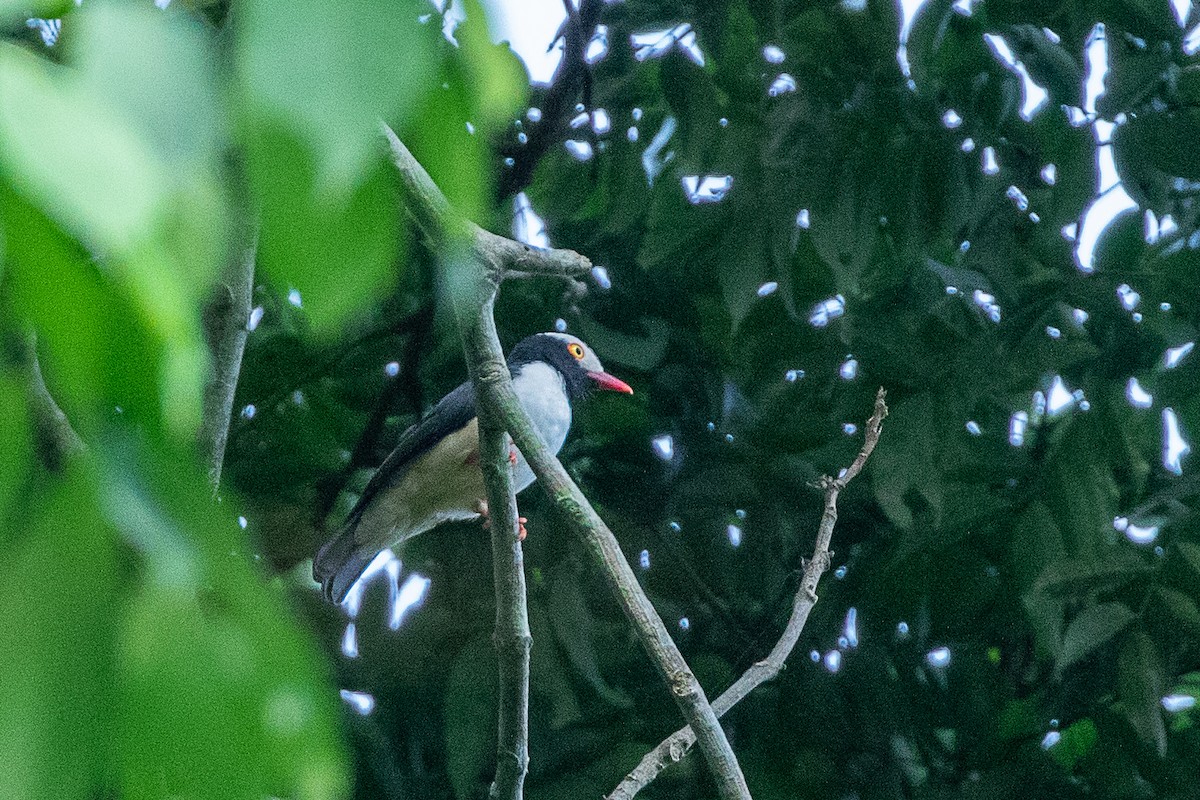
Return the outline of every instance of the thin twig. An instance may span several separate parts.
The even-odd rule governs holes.
[[[774,678],[784,669],[786,660],[798,641],[811,611],[818,599],[816,591],[819,580],[830,564],[830,542],[837,518],[837,499],[840,492],[860,472],[877,444],[888,409],[885,402],[886,392],[881,387],[877,392],[873,413],[867,422],[863,447],[851,465],[836,479],[823,476],[818,485],[824,492],[824,510],[819,526],[812,559],[805,566],[800,586],[794,598],[792,613],[783,633],[766,658],[752,665],[724,692],[712,704],[716,715],[721,716],[763,683]],[[640,762],[623,780],[605,800],[630,800],[670,765],[679,761],[687,755],[697,738],[690,727],[684,727],[667,738],[643,757]]]
[[[515,394],[492,317],[492,306],[497,288],[508,266],[504,254],[514,252],[506,247],[494,247],[495,238],[478,235],[479,228],[457,216],[426,172],[397,137],[384,126],[393,157],[404,183],[409,211],[439,249],[451,273],[447,276],[459,299],[460,324],[474,383],[481,431],[494,421],[502,424],[529,463],[538,480],[601,565],[621,605],[689,725],[699,733],[698,740],[724,800],[750,800],[750,794],[733,751],[703,691],[638,582],[613,535],[542,440]],[[493,469],[484,469],[489,495],[505,502],[500,510],[507,516],[512,483],[502,495]],[[585,259],[568,251],[529,251],[533,253],[552,253],[570,263],[572,275],[591,266]],[[496,571],[512,569],[511,558],[495,543]],[[517,695],[516,687],[501,687],[501,697]],[[503,761],[512,753],[503,753],[496,782],[505,774]],[[511,521],[506,519],[494,522],[508,532]],[[512,617],[513,609],[497,610],[498,616]],[[510,791],[511,787],[493,787],[493,792]],[[561,274],[561,268],[549,268],[547,274]],[[527,262],[521,271],[531,271]]]
[[[496,194],[498,200],[503,200],[523,189],[530,181],[543,156],[553,147],[559,144],[562,133],[568,129],[568,121],[575,116],[576,101],[582,98],[585,105],[590,105],[591,67],[583,57],[605,5],[604,0],[581,0],[578,12],[565,0],[568,15],[559,33],[563,41],[563,56],[547,90],[536,101],[542,113],[540,120],[527,126],[527,140],[524,144],[511,143],[501,148],[498,163],[508,164],[507,159],[512,158],[512,165],[504,167],[499,173]]]
[[[198,437],[207,466],[210,487],[215,494],[219,488],[235,395],[248,333],[248,326],[251,309],[257,245],[252,242],[238,260],[230,264],[204,312],[204,322],[213,364],[213,373],[204,390],[202,422]]]
[[[84,443],[52,396],[44,380],[37,352],[37,334],[30,332],[25,339],[24,347],[25,368],[28,374],[27,401],[35,431],[38,454],[44,466],[52,472],[60,472],[68,459],[85,449]]]

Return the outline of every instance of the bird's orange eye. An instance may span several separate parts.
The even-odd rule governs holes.
[[[584,348],[578,343],[568,343],[567,349],[571,356],[577,360],[581,360],[584,358],[585,354]]]

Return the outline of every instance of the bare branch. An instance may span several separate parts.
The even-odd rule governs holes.
[[[252,300],[256,252],[256,245],[252,242],[239,259],[230,264],[221,280],[214,289],[214,295],[204,310],[204,323],[213,364],[213,373],[204,390],[202,422],[198,437],[206,462],[210,487],[215,494],[219,488],[235,395],[247,337]]]
[[[426,236],[440,249],[446,249],[451,238],[466,242],[483,265],[493,272],[498,282],[510,270],[523,273],[572,278],[588,274],[592,267],[590,260],[572,250],[535,248],[489,232],[462,217],[452,207],[426,171],[391,129],[384,124],[383,130],[406,191],[406,207]]]
[[[522,548],[518,531],[518,513],[509,458],[511,445],[500,416],[495,413],[494,405],[483,400],[499,382],[510,383],[510,376],[496,333],[492,308],[496,288],[483,280],[479,285],[484,297],[482,308],[473,295],[459,294],[457,312],[464,352],[476,393],[479,428],[480,463],[488,496],[496,605],[494,639],[499,667],[499,713],[496,776],[489,793],[492,800],[521,800],[528,763],[529,658],[532,640],[529,628]]]
[[[712,704],[716,715],[721,716],[763,683],[773,679],[783,670],[786,660],[798,641],[811,611],[818,599],[816,592],[818,582],[830,563],[829,547],[837,516],[836,504],[839,493],[861,470],[877,444],[888,409],[885,402],[886,392],[881,387],[877,393],[873,413],[867,422],[863,447],[854,461],[837,479],[824,477],[819,484],[824,491],[824,508],[817,535],[812,559],[805,566],[800,586],[795,596],[791,615],[783,633],[766,658],[752,665],[724,692]],[[605,800],[630,800],[670,765],[679,761],[689,753],[697,738],[690,727],[684,727],[667,738],[647,754]]]
[[[699,731],[698,740],[723,798],[750,798],[749,792],[734,753],[705,694],[634,575],[614,536],[555,457],[548,449],[517,399],[509,380],[494,388],[488,401],[499,404],[498,412],[540,483],[576,534],[582,538],[589,551],[599,562],[623,610],[670,690],[690,730]]]

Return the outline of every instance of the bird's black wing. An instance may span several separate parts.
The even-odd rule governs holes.
[[[422,420],[408,428],[401,436],[396,446],[376,471],[363,490],[357,503],[347,518],[346,525],[351,526],[357,523],[365,510],[380,492],[400,482],[415,459],[433,447],[438,441],[468,424],[476,415],[474,389],[469,381],[462,384],[441,399]]]
[[[396,446],[370,479],[337,535],[319,549],[313,560],[313,577],[322,584],[326,596],[335,602],[341,602],[352,585],[376,554],[371,547],[363,548],[354,533],[367,507],[383,492],[402,481],[415,460],[448,435],[463,428],[476,416],[474,390],[467,381],[441,399],[425,418],[404,432]]]

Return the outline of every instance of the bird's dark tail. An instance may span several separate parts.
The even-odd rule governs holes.
[[[313,578],[322,584],[323,593],[328,600],[340,604],[345,598],[350,588],[378,553],[374,549],[361,547],[356,540],[354,526],[348,525],[336,537],[322,546],[313,559]]]

